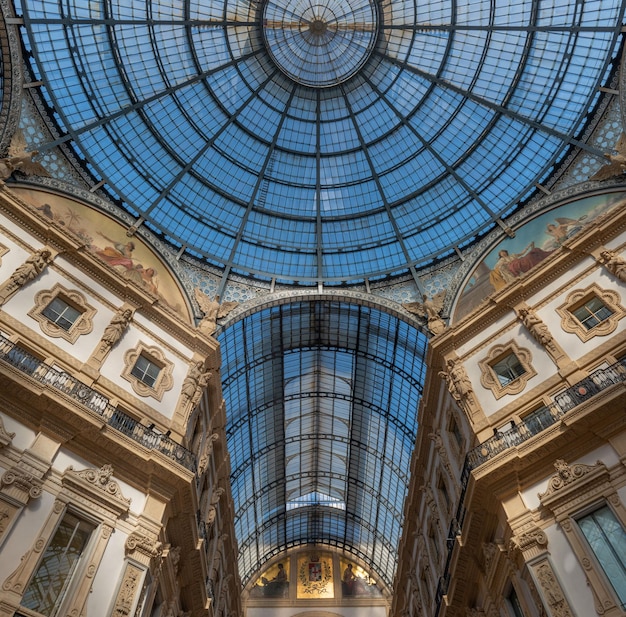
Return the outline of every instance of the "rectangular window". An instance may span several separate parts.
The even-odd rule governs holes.
[[[607,505],[578,520],[578,524],[611,585],[614,589],[620,601],[622,610],[626,608],[626,532],[612,511]]]
[[[441,493],[444,499],[445,504],[447,512],[450,508],[450,499],[445,482],[443,478],[439,477],[438,484],[438,489]]]
[[[524,374],[526,371],[516,355],[514,353],[510,353],[493,364],[491,366],[498,379],[501,386],[505,386]]]
[[[143,355],[139,355],[131,372],[132,375],[150,387],[154,387],[160,372],[161,368]]]
[[[580,323],[584,326],[586,330],[590,330],[603,321],[609,318],[613,313],[602,301],[599,297],[594,296],[588,300],[581,306],[573,310],[572,313]]]
[[[81,315],[81,312],[69,304],[58,295],[43,309],[42,313],[48,320],[67,331],[71,328]]]
[[[514,589],[512,588],[507,598],[507,604],[509,608],[509,611],[513,617],[525,617],[518,597]]]
[[[449,431],[454,437],[459,447],[463,446],[463,436],[457,422],[454,417],[451,417],[449,427]]]
[[[55,615],[66,592],[70,582],[95,526],[88,523],[68,512],[63,517],[44,553],[40,563],[25,592],[21,604],[25,607],[47,616]]]

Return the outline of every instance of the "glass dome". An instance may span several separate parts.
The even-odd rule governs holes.
[[[140,221],[188,252],[230,272],[287,282],[348,282],[406,272],[467,246],[530,195],[573,144],[607,77],[625,10],[620,0],[498,0],[429,1],[327,0],[305,3],[300,0],[65,0],[28,0],[16,8],[24,17],[26,47],[33,54],[33,70],[65,136],[83,156],[94,177]],[[38,145],[41,152],[54,147],[58,142]]]

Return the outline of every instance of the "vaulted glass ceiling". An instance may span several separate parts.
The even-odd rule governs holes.
[[[114,0],[15,0],[34,81],[48,106],[59,137],[33,146],[45,153],[64,143],[74,148],[99,184],[141,223],[188,253],[222,270],[221,293],[232,273],[303,284],[350,282],[410,272],[466,247],[516,209],[573,146],[603,155],[578,140],[616,53],[626,0]],[[241,579],[246,582],[267,560],[290,547],[314,541],[334,545],[363,559],[388,585],[392,584],[425,365],[425,336],[393,317],[369,307],[319,301],[270,307],[237,322],[220,334]]]
[[[224,269],[224,282],[231,272],[302,283],[352,281],[403,272],[464,247],[515,209],[574,144],[608,71],[625,10],[621,0],[318,0],[27,0],[17,7],[24,17],[26,48],[33,53],[33,69],[63,134],[59,140],[37,146],[43,152],[66,140],[75,146],[98,181],[143,223],[186,251]]]
[[[293,303],[266,309],[238,322],[221,334],[223,392],[228,412],[227,440],[231,461],[231,483],[235,505],[235,529],[239,547],[239,571],[244,583],[269,559],[290,547],[314,542],[335,546],[360,557],[391,587],[395,571],[411,457],[417,431],[417,411],[425,370],[426,337],[408,324],[375,309],[327,301]]]

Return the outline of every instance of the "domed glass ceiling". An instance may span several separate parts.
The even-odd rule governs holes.
[[[422,0],[253,0],[27,0],[17,10],[24,15],[26,48],[34,54],[33,69],[64,133],[58,141],[39,145],[41,152],[71,140],[98,180],[141,221],[176,245],[230,272],[301,282],[351,281],[404,272],[469,244],[527,197],[573,144],[607,74],[623,18],[624,3],[617,0]]]

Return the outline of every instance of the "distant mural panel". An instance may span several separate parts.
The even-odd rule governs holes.
[[[593,221],[613,208],[626,207],[626,192],[617,192],[588,197],[570,202],[552,209],[537,216],[515,231],[515,237],[504,239],[494,247],[476,267],[460,296],[455,309],[453,321],[458,321],[480,305],[486,297],[513,282],[549,256],[567,240]]]
[[[12,187],[13,191],[24,201],[30,204],[43,215],[80,238],[85,244],[87,249],[124,278],[133,282],[156,297],[171,308],[189,320],[190,318],[186,303],[179,286],[167,267],[148,246],[145,242],[136,236],[131,238],[127,237],[123,226],[107,216],[88,206],[67,197],[34,189]]]

